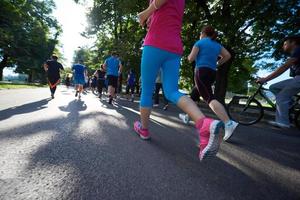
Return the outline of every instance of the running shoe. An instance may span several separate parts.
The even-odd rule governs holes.
[[[131,98],[131,102],[134,102],[134,95],[132,95]]]
[[[154,104],[153,107],[159,107],[159,104]]]
[[[180,112],[179,117],[185,124],[188,124],[189,122],[189,116],[187,114],[181,113]]]
[[[165,110],[167,110],[169,105],[167,104],[163,107],[163,110],[167,111]]]
[[[202,127],[197,127],[199,131],[200,146],[199,157],[200,161],[207,158],[215,156],[218,152],[221,140],[221,133],[220,135],[221,130],[224,126],[223,122],[216,120],[208,118],[205,118],[203,122]]]
[[[148,130],[149,129],[142,129],[142,125],[140,121],[136,121],[135,123],[134,121],[134,128],[135,132],[139,135],[141,139],[145,140],[150,139],[150,134]]]
[[[78,95],[78,91],[76,91],[75,96],[76,98]]]
[[[112,104],[113,99],[110,95],[109,100],[109,102],[107,103]]]
[[[225,128],[224,128],[225,130],[225,134],[223,138],[224,141],[227,141],[232,137],[233,133],[238,125],[240,125],[236,122],[231,120],[229,122],[225,124]]]
[[[54,94],[51,94],[51,98],[54,99]]]

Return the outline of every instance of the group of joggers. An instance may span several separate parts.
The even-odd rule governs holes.
[[[140,138],[145,139],[149,139],[151,135],[149,128],[150,116],[153,105],[153,91],[161,88],[155,88],[158,76],[161,85],[157,87],[162,87],[166,102],[170,102],[178,106],[184,113],[179,116],[185,121],[193,120],[199,135],[200,150],[198,155],[201,160],[217,154],[222,138],[220,134],[224,131],[224,135],[223,140],[228,140],[233,134],[238,124],[230,119],[224,107],[215,97],[212,88],[212,86],[215,81],[217,68],[220,67],[231,58],[230,54],[217,40],[218,35],[214,28],[210,26],[205,26],[201,31],[199,40],[196,41],[188,57],[188,61],[196,63],[194,77],[195,87],[192,92],[190,97],[180,92],[178,87],[180,63],[183,52],[183,46],[181,38],[182,21],[184,13],[185,0],[150,0],[149,7],[138,14],[139,22],[142,27],[147,26],[147,34],[144,40],[141,62],[141,87],[140,110],[140,119],[133,123],[133,128]],[[284,50],[291,54],[291,58],[277,70],[266,77],[256,80],[262,84],[278,76],[288,69],[291,69],[293,78],[286,81],[273,87],[277,95],[277,107],[276,124],[281,127],[288,127],[289,123],[286,113],[292,96],[300,91],[300,48],[299,37],[290,37],[285,39],[284,46]],[[105,71],[108,81],[108,88],[109,102],[110,104],[115,96],[115,90],[117,87],[118,77],[121,73],[123,67],[116,54],[112,54],[105,62],[97,72],[98,80],[102,80],[100,86],[104,85],[105,77]],[[220,120],[216,120],[205,116],[194,101],[198,101],[200,95]],[[74,77],[75,83],[79,85],[76,89],[76,94],[80,95],[82,88],[80,85],[83,80],[82,71],[85,71],[84,66],[80,64],[73,65],[75,73]],[[55,86],[58,81],[59,77],[49,78],[49,84],[54,96]],[[56,69],[61,70],[62,66],[56,62]],[[50,61],[45,64],[45,68],[50,65],[55,61]],[[127,90],[134,90],[133,86],[128,86]],[[127,82],[135,82],[136,77],[133,79]],[[51,66],[47,72],[51,74]],[[76,75],[79,71],[81,75]]]

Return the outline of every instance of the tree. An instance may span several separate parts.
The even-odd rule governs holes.
[[[228,85],[228,76],[231,83],[231,90],[237,90],[241,85],[235,85],[232,80],[247,81],[246,77],[251,78],[251,74],[256,72],[255,66],[248,65],[262,58],[273,56],[277,53],[277,59],[280,43],[280,42],[285,35],[299,33],[299,29],[295,28],[296,23],[299,18],[299,10],[300,4],[298,0],[254,0],[250,1],[228,0],[217,1],[199,0],[195,0],[187,3],[186,15],[184,29],[184,33],[191,35],[184,37],[185,42],[190,48],[191,44],[187,40],[194,38],[192,41],[196,40],[203,25],[208,24],[212,25],[219,31],[221,43],[230,51],[233,56],[231,60],[219,69],[217,74],[216,93],[217,98],[223,103]],[[198,16],[204,16],[201,18]]]
[[[214,26],[219,32],[219,41],[232,53],[232,59],[217,70],[216,96],[223,104],[227,88],[234,92],[247,92],[247,82],[256,72],[259,66],[255,66],[258,60],[274,56],[278,59],[282,58],[279,53],[281,39],[285,36],[291,34],[299,33],[299,29],[296,25],[299,27],[299,9],[300,5],[299,0],[254,0],[250,1],[232,0],[192,0],[186,2],[186,6],[182,34],[185,50],[182,62],[181,73],[181,87],[190,88],[193,84],[193,67],[187,61],[186,57],[199,36],[202,27],[208,24]],[[92,34],[97,36],[98,40],[96,47],[100,52],[105,54],[109,51],[118,48],[125,63],[131,63],[138,72],[139,69],[141,53],[140,48],[142,40],[146,33],[137,23],[136,13],[147,7],[147,1],[132,0],[129,4],[127,0],[94,0],[94,4],[89,14],[90,24],[87,34]]]
[[[42,63],[51,55],[55,48],[55,46],[58,42],[57,38],[61,31],[55,19],[54,21],[51,15],[54,4],[52,0],[41,1],[35,0],[30,1],[22,0],[17,0],[11,1],[5,0],[0,2],[0,32],[1,36],[0,41],[0,58],[2,58],[0,64],[0,81],[2,78],[4,67],[9,67],[16,66],[16,72],[28,74],[31,81],[33,76],[42,73]]]

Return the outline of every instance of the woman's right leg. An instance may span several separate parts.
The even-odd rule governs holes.
[[[225,135],[223,139],[226,141],[227,140],[231,137],[234,131],[238,125],[238,123],[231,121],[223,105],[218,101],[215,98],[212,91],[212,84],[214,83],[216,74],[213,70],[206,68],[200,68],[196,70],[195,77],[195,82],[200,95],[202,96],[205,101],[209,106],[214,113],[218,116],[218,118],[222,120],[225,126]]]
[[[196,70],[195,77],[195,82],[199,93],[212,110],[218,117],[220,119],[225,123],[229,122],[230,120],[228,115],[223,105],[216,100],[213,93],[212,88],[212,84],[213,84],[215,80],[216,72],[211,69],[207,68],[199,68]]]

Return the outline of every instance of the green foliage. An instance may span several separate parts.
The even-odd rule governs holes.
[[[209,24],[215,27],[219,33],[219,40],[232,54],[233,58],[228,64],[223,66],[219,76],[218,90],[222,90],[221,95],[223,99],[227,86],[230,91],[246,93],[248,85],[248,80],[253,79],[253,75],[257,72],[258,67],[268,67],[271,65],[264,65],[262,61],[256,66],[257,61],[273,56],[277,59],[284,58],[280,52],[282,39],[287,35],[299,33],[299,10],[300,4],[298,0],[273,0],[275,1],[263,0],[243,1],[237,0],[192,0],[186,2],[185,14],[183,26],[182,35],[185,50],[182,61],[180,86],[187,89],[191,88],[193,84],[193,69],[192,65],[188,63],[186,58],[190,51],[194,43],[198,40],[202,26]],[[90,22],[89,28],[85,34],[97,35],[96,53],[91,56],[98,56],[101,62],[111,50],[117,50],[120,54],[126,66],[132,67],[139,72],[141,53],[140,49],[142,40],[146,32],[138,26],[136,14],[147,7],[148,1],[131,0],[129,4],[127,0],[94,0],[94,4],[88,15]]]
[[[55,48],[55,46],[58,42],[57,38],[61,30],[56,21],[51,15],[54,4],[52,0],[41,1],[37,0],[28,1],[24,0],[4,0],[0,2],[0,58],[2,57],[0,69],[1,73],[4,67],[16,66],[16,72],[29,74],[30,77],[37,76],[43,72],[42,64],[51,55]]]

